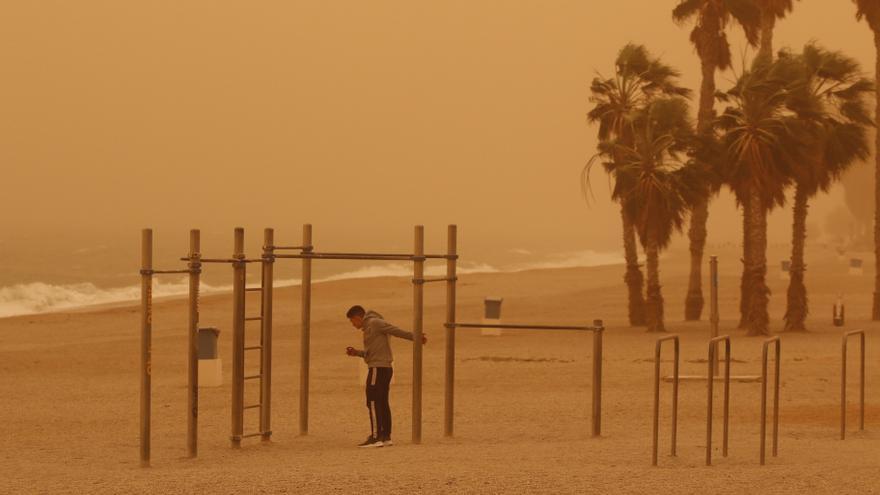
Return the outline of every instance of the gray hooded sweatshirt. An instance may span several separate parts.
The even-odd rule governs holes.
[[[385,321],[380,314],[374,311],[370,310],[365,315],[362,329],[364,342],[364,351],[358,351],[358,355],[361,356],[369,367],[391,367],[393,358],[388,336],[391,335],[412,341],[414,337],[412,333],[401,329]]]

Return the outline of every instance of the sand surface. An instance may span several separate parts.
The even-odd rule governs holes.
[[[377,310],[406,329],[411,323],[411,288],[406,278],[384,278],[326,283],[314,286],[310,435],[297,435],[299,344],[299,289],[286,288],[276,291],[272,443],[248,440],[239,452],[229,448],[230,409],[231,309],[228,294],[202,298],[202,326],[220,326],[225,385],[200,391],[199,459],[185,459],[185,301],[157,302],[154,315],[152,468],[140,469],[138,460],[139,310],[134,306],[81,312],[0,319],[0,418],[4,445],[0,452],[0,493],[808,493],[880,493],[880,351],[875,324],[869,322],[872,265],[860,276],[847,275],[846,263],[823,251],[813,253],[808,274],[813,315],[808,334],[783,334],[780,453],[763,467],[758,464],[760,383],[733,383],[731,394],[730,456],[721,458],[720,386],[716,405],[715,467],[704,467],[706,382],[683,383],[681,391],[678,457],[669,457],[669,384],[664,384],[660,467],[651,467],[651,426],[654,335],[626,327],[622,266],[461,276],[459,287],[459,321],[478,321],[484,295],[503,295],[506,322],[589,324],[595,317],[606,320],[602,438],[589,437],[591,336],[572,332],[509,332],[500,337],[482,337],[478,331],[461,330],[457,339],[456,438],[442,437],[444,333],[442,329],[444,290],[435,284],[427,286],[423,443],[411,445],[411,346],[395,340],[395,382],[392,387],[395,447],[370,450],[353,448],[370,431],[356,360],[343,356],[345,346],[360,344],[359,335],[341,315],[354,302]],[[840,329],[830,326],[831,305],[839,292],[847,292],[847,329],[868,328],[867,431],[858,432],[856,360],[851,361],[848,440],[839,441]],[[670,254],[661,264],[669,330],[682,336],[682,374],[704,374],[709,323],[681,323],[688,260],[681,254]],[[722,331],[733,337],[733,375],[759,374],[762,338],[747,338],[735,329],[739,262],[722,264]],[[786,283],[771,269],[772,308],[775,330],[780,330]],[[257,428],[256,412],[246,415],[247,431]],[[739,259],[731,249],[721,259]],[[672,369],[666,355],[664,373]]]

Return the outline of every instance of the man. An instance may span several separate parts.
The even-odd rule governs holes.
[[[360,350],[348,347],[345,352],[350,356],[362,357],[369,368],[366,383],[366,400],[370,416],[371,434],[359,447],[366,448],[392,446],[391,433],[392,422],[389,401],[389,391],[391,378],[393,373],[392,364],[393,359],[388,335],[413,341],[413,333],[403,330],[385,321],[380,314],[373,311],[367,311],[358,304],[350,308],[346,314],[352,325],[363,332],[364,349]],[[428,339],[423,335],[423,345]]]

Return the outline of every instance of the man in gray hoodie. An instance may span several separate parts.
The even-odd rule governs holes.
[[[393,358],[389,339],[389,335],[413,341],[413,333],[401,329],[385,321],[380,314],[373,311],[366,311],[363,307],[356,305],[349,309],[346,315],[354,327],[363,332],[364,350],[349,347],[345,350],[348,355],[363,358],[369,368],[366,383],[366,400],[370,416],[371,434],[359,447],[367,448],[374,447],[392,446],[391,435],[391,412],[389,402],[390,381],[393,373],[392,364]],[[423,345],[428,339],[423,335]]]

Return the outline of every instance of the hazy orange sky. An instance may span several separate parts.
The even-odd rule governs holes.
[[[202,227],[210,251],[228,254],[232,227],[244,225],[255,242],[260,228],[274,225],[283,241],[297,241],[301,222],[315,223],[317,245],[324,248],[407,249],[413,223],[427,224],[430,249],[440,249],[445,223],[461,224],[462,249],[489,255],[517,247],[540,252],[617,248],[620,235],[618,208],[608,202],[607,181],[596,173],[595,204],[586,208],[579,186],[579,171],[594,151],[596,129],[586,124],[588,85],[596,70],[609,73],[617,50],[628,41],[642,43],[684,72],[684,83],[698,86],[697,58],[688,40],[689,26],[676,26],[669,17],[676,0],[560,1],[185,1],[34,1],[4,2],[0,10],[0,159],[4,191],[0,198],[1,248],[8,260],[31,263],[50,241],[62,252],[104,245],[136,261],[139,228],[152,225],[180,254],[185,250],[186,228]],[[776,45],[799,47],[810,39],[857,56],[873,74],[873,42],[866,24],[856,22],[851,1],[803,0],[777,30]],[[738,218],[730,197],[724,196],[713,206],[709,242],[738,238]],[[788,232],[789,212],[773,216],[770,229],[779,237]],[[827,212],[840,197],[822,200],[811,212]],[[737,43],[734,58],[741,59],[743,46]],[[720,87],[733,76],[719,75]]]

